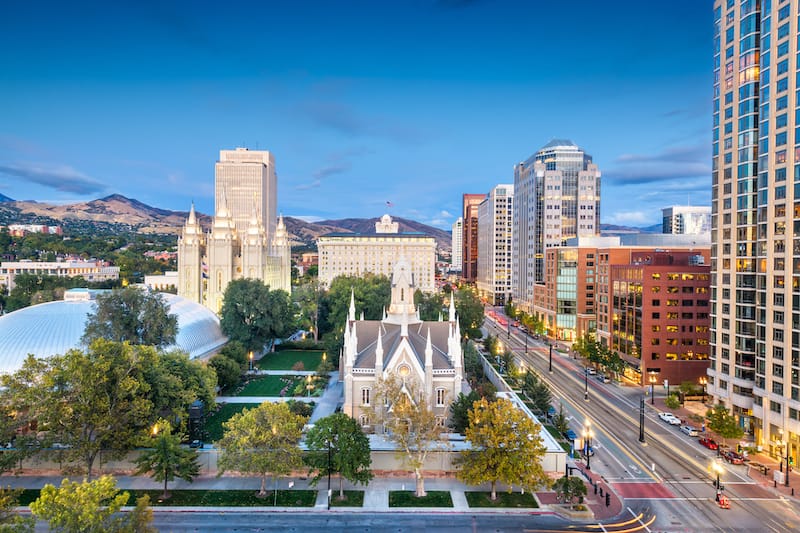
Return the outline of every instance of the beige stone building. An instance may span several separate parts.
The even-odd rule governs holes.
[[[193,206],[178,242],[178,294],[202,304],[218,314],[222,306],[224,292],[229,282],[241,278],[260,279],[272,289],[291,291],[291,252],[286,229],[281,217],[275,217],[276,192],[277,188],[273,156],[268,152],[238,148],[234,151],[223,150],[215,167],[215,217],[210,231],[204,232],[197,219]]]
[[[0,287],[4,287],[8,293],[15,288],[15,277],[20,274],[26,274],[45,275],[63,277],[82,277],[89,282],[97,282],[119,280],[120,267],[110,266],[107,262],[96,260],[87,261],[81,260],[74,260],[46,262],[24,260],[21,261],[0,262]]]
[[[410,263],[410,270],[414,275],[415,287],[425,292],[435,291],[436,240],[431,236],[417,232],[399,232],[399,226],[387,213],[375,225],[375,233],[332,233],[320,237],[317,242],[319,255],[319,281],[322,286],[329,287],[333,279],[341,275],[360,276],[368,272],[379,275],[391,276],[395,265],[400,258],[404,258]]]
[[[462,389],[463,371],[463,356],[460,343],[460,329],[452,298],[447,321],[421,321],[413,301],[414,277],[408,262],[402,259],[395,264],[391,288],[391,305],[382,320],[356,320],[356,311],[352,295],[348,318],[345,326],[343,350],[340,359],[340,371],[344,384],[344,412],[357,420],[366,429],[382,432],[382,428],[372,426],[368,410],[374,403],[377,379],[393,375],[407,383],[414,382],[435,412],[438,422],[444,427],[448,419],[450,404]]]

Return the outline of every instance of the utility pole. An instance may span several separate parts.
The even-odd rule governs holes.
[[[644,427],[645,413],[645,398],[643,394],[640,399],[640,405],[639,436],[639,443],[645,443]]]

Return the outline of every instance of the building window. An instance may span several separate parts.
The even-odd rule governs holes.
[[[436,391],[436,406],[441,407],[445,405],[446,395],[446,389],[442,388],[437,388]]]
[[[366,427],[369,426],[370,421],[369,420],[369,416],[365,414],[363,414],[359,416],[359,423],[362,427]]]
[[[361,405],[365,406],[369,406],[370,404],[370,397],[371,389],[366,387],[361,389]]]

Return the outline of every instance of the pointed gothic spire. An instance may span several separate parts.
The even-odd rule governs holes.
[[[189,215],[187,223],[188,225],[192,225],[196,224],[196,216],[194,202],[192,201]]]
[[[454,322],[456,318],[456,312],[454,302],[455,299],[454,294],[451,293],[449,311],[449,320],[450,322]]]
[[[378,336],[376,349],[375,356],[375,362],[376,374],[383,370],[383,358],[384,354],[382,336],[382,327],[379,326],[378,331]]]
[[[382,320],[386,320],[387,316],[386,308],[385,306],[383,307]]]
[[[431,338],[430,328],[428,328],[427,335],[426,345],[425,350],[425,367],[431,367],[433,363],[432,362],[432,358],[433,352]]]
[[[354,290],[352,287],[351,289],[351,295],[349,307],[349,316],[348,314],[349,320],[350,320],[354,321],[356,319],[355,314]]]
[[[360,320],[362,321],[365,321],[365,315],[363,309],[360,316]]]

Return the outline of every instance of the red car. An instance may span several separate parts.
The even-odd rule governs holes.
[[[732,464],[738,465],[744,463],[744,457],[740,454],[731,450],[727,450],[722,454],[723,458]]]
[[[711,450],[717,450],[718,446],[718,445],[713,439],[706,437],[701,437],[698,441],[701,445],[706,447]]]

